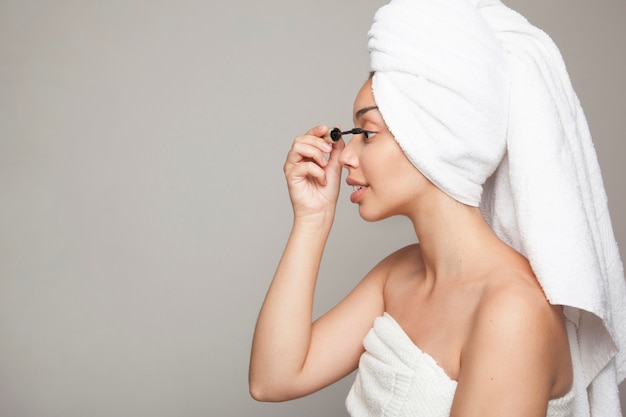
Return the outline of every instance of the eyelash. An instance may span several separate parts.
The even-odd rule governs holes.
[[[366,140],[370,139],[371,134],[372,135],[374,135],[378,132],[363,130],[362,131],[363,136],[364,134],[364,139]]]

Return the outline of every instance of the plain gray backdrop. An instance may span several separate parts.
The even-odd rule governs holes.
[[[350,127],[353,97],[369,72],[366,33],[374,13],[384,0],[242,1],[0,0],[0,417],[346,416],[343,403],[353,376],[310,397],[283,404],[258,404],[248,396],[247,369],[254,322],[290,229],[291,211],[282,171],[283,160],[293,138],[319,122]],[[626,60],[624,54],[626,3],[622,0],[508,0],[509,4],[551,35],[559,45],[588,118],[603,172],[616,234],[624,255],[626,240],[625,137]],[[399,247],[415,240],[408,222],[398,218],[371,225],[359,219],[344,190],[322,267],[315,307],[316,316],[340,300],[377,260]]]

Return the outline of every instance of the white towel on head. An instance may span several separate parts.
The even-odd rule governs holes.
[[[495,170],[505,151],[509,79],[504,51],[486,23],[480,20],[477,11],[466,1],[450,0],[427,1],[395,0],[377,12],[370,31],[369,47],[374,74],[373,83],[374,97],[390,130],[413,164],[433,183],[457,200],[469,205],[478,206],[481,199],[482,185]]]
[[[621,416],[617,385],[626,375],[626,287],[622,265],[611,225],[601,174],[585,118],[558,49],[547,35],[497,0],[394,0],[378,11],[371,29],[369,42],[372,70],[376,71],[373,81],[373,93],[382,115],[396,139],[414,165],[437,186],[457,200],[470,205],[480,205],[486,218],[500,237],[528,258],[550,303],[565,305],[566,316],[574,325],[568,327],[578,390],[576,416]]]

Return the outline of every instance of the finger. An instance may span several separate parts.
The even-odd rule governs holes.
[[[324,125],[319,125],[309,130],[305,135],[319,137],[323,139],[325,143],[331,144],[331,146],[335,143],[332,138],[330,134],[331,130],[328,126]],[[334,127],[339,129],[339,126]]]
[[[331,148],[323,144],[327,144],[332,146],[333,142],[330,136],[330,130],[328,126],[324,125],[319,125],[310,129],[303,135],[297,138],[296,137],[296,142],[299,138],[301,140],[308,137],[322,139],[318,142],[318,146],[323,146],[323,151],[329,154]]]
[[[303,160],[310,159],[315,161],[322,166],[326,166],[328,162],[325,153],[330,153],[332,150],[332,146],[321,139],[313,136],[304,136],[296,139],[287,157],[287,163],[298,163]]]
[[[321,138],[317,136],[313,135],[305,135],[297,137],[294,141],[294,144],[302,143],[303,144],[307,144],[311,146],[315,147],[319,149],[323,152],[328,153],[332,150],[332,142],[326,141],[327,137]]]
[[[313,162],[303,162],[298,164],[290,166],[286,170],[288,176],[294,180],[308,178],[312,178],[316,180],[320,185],[326,185],[326,174],[323,168],[322,168],[317,164]]]
[[[346,145],[344,140],[341,137],[340,140],[334,143],[331,151],[328,158],[328,162],[325,168],[328,170],[329,169],[340,175],[343,167],[340,162],[340,156]]]
[[[321,138],[325,136],[329,131],[329,130],[328,126],[324,125],[318,125],[308,130],[305,134],[305,135],[309,135],[319,137]]]
[[[334,163],[339,163],[339,157],[343,149],[345,148],[346,144],[343,138],[340,138],[339,141],[333,143],[332,149],[329,156],[329,160]]]

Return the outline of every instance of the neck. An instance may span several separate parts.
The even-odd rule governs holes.
[[[493,265],[494,260],[498,258],[497,254],[507,247],[496,236],[483,218],[479,208],[466,206],[456,201],[440,191],[429,199],[420,201],[419,208],[412,212],[410,217],[419,241],[428,280],[433,280],[433,283],[461,279],[478,275],[487,270]]]

